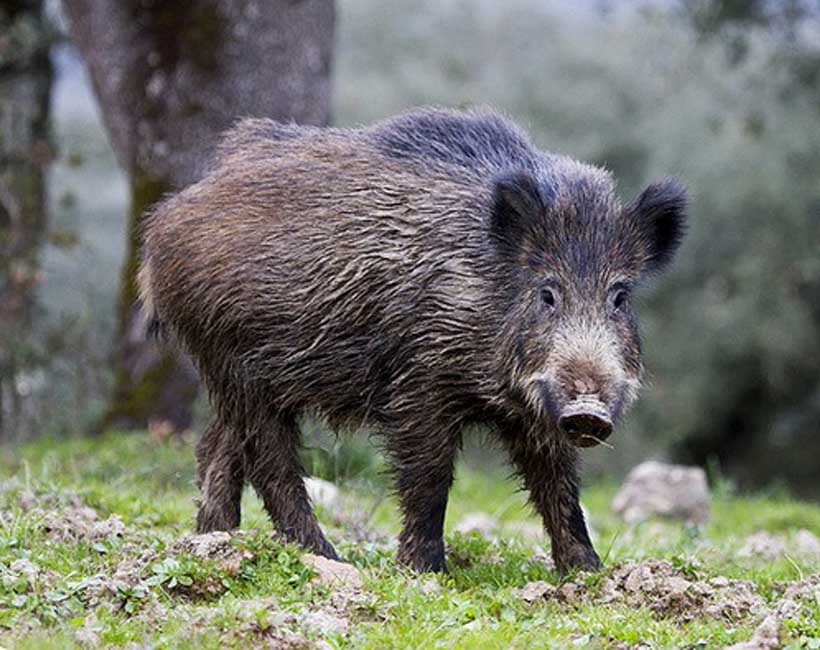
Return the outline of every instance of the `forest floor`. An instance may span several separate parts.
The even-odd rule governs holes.
[[[548,558],[548,543],[504,467],[461,464],[448,509],[449,575],[415,575],[398,567],[393,560],[398,520],[395,504],[375,461],[355,450],[312,458],[314,470],[337,479],[342,495],[317,509],[327,533],[349,565],[327,567],[276,539],[256,497],[245,494],[243,528],[233,534],[191,535],[195,490],[191,441],[131,434],[65,441],[47,440],[0,454],[0,647],[44,650],[56,648],[420,648],[720,648],[751,641],[749,648],[820,648],[820,553],[815,535],[820,534],[820,508],[777,494],[737,497],[727,485],[719,484],[713,493],[711,523],[701,527],[656,520],[630,526],[619,521],[609,509],[615,486],[594,484],[583,491],[596,545],[607,567],[602,572],[558,578]]]

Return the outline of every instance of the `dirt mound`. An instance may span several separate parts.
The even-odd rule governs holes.
[[[250,551],[233,543],[233,538],[231,534],[226,532],[214,532],[203,534],[183,534],[169,550],[170,554],[190,554],[200,559],[215,561],[220,569],[232,577],[238,575],[243,560],[252,560],[254,556]]]
[[[764,611],[766,602],[756,591],[754,585],[750,582],[720,577],[708,579],[700,579],[673,566],[670,562],[662,560],[647,560],[642,562],[626,564],[612,569],[599,584],[592,586],[581,578],[555,586],[545,582],[530,583],[518,591],[518,595],[527,602],[533,602],[543,599],[554,600],[571,605],[592,602],[598,604],[617,603],[646,608],[659,616],[671,618],[684,622],[703,615],[730,622],[736,622]]]
[[[41,525],[50,536],[62,542],[91,541],[98,541],[117,536],[123,536],[126,531],[126,527],[120,516],[115,514],[101,520],[95,509],[82,505],[74,505],[57,511],[45,513]]]
[[[820,602],[820,574],[796,582],[779,585],[783,590],[783,596],[775,605],[768,610],[749,640],[731,646],[726,650],[775,650],[781,647],[782,628],[785,621],[796,618],[802,609],[804,601],[813,601]]]

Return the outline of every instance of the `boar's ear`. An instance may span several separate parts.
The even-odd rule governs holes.
[[[489,227],[491,233],[499,243],[515,246],[519,244],[524,236],[543,218],[549,199],[530,173],[523,171],[507,171],[499,174],[493,180],[493,195]]]
[[[625,210],[625,216],[630,222],[630,227],[638,236],[638,244],[644,252],[645,271],[651,273],[663,270],[671,260],[680,244],[685,231],[686,214],[688,202],[686,188],[675,179],[669,178],[649,185]]]

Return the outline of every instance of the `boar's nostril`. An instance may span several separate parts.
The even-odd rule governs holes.
[[[585,447],[593,446],[606,439],[612,432],[612,424],[608,419],[604,419],[596,415],[588,414],[574,414],[576,415],[564,416],[559,419],[559,427],[561,431],[570,437],[576,445]]]

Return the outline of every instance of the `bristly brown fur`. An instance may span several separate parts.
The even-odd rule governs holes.
[[[246,479],[255,487],[279,532],[315,552],[336,557],[313,516],[302,480],[297,419],[303,412],[320,412],[335,426],[375,425],[383,433],[404,517],[398,559],[419,570],[444,570],[443,521],[462,429],[473,423],[487,424],[503,440],[552,539],[557,567],[598,567],[578,503],[576,448],[557,430],[556,417],[563,404],[581,394],[595,394],[617,418],[635,397],[642,372],[636,319],[623,295],[649,270],[654,271],[672,256],[682,228],[684,193],[674,182],[658,185],[624,211],[616,198],[610,174],[598,168],[538,151],[518,128],[492,111],[463,112],[423,109],[362,129],[325,129],[246,119],[226,135],[205,179],[161,203],[145,226],[140,291],[153,316],[196,361],[212,399],[215,420],[196,450],[202,499],[198,520],[200,532],[238,526],[242,485]]]

